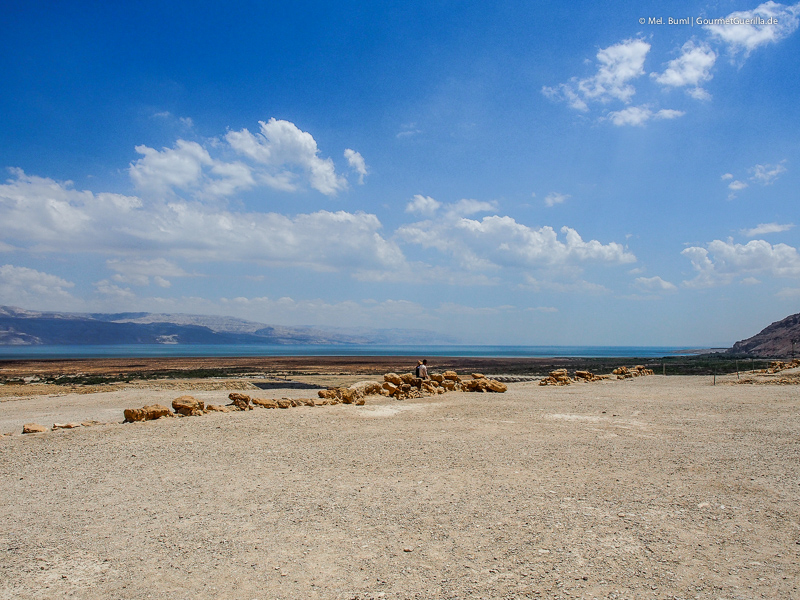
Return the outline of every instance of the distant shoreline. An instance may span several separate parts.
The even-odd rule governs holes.
[[[619,357],[658,358],[679,355],[701,354],[708,350],[674,346],[636,346],[472,345],[434,345],[430,344],[396,345],[304,344],[278,345],[244,344],[154,344],[88,345],[14,345],[0,346],[0,360],[35,360],[167,358],[214,358],[223,359],[241,357],[355,357],[383,356],[388,357],[435,357],[512,358],[516,359],[531,358],[612,358]]]

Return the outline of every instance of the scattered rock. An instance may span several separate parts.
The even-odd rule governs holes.
[[[543,386],[548,385],[562,386],[571,384],[571,380],[566,369],[562,368],[550,372],[549,376],[540,380],[539,385]]]
[[[384,381],[398,386],[403,383],[402,379],[395,373],[388,373],[384,375]]]
[[[69,422],[71,423],[54,423],[51,430],[66,429],[72,429],[77,428],[82,425],[79,423]]]
[[[278,404],[276,400],[272,399],[268,399],[252,398],[251,401],[254,406],[265,408],[269,409],[278,408]]]
[[[362,405],[366,402],[362,401],[366,396],[373,395],[390,395],[395,394],[397,390],[408,384],[401,383],[399,386],[387,380],[382,384],[376,381],[361,381],[347,388],[342,387],[330,388],[318,391],[318,396],[322,399],[326,399],[333,403],[338,403]],[[384,376],[384,379],[389,378],[402,381],[401,377],[391,373]]]
[[[172,403],[172,406],[175,412],[184,416],[202,416],[205,411],[205,403],[189,395],[185,395],[175,399]]]
[[[488,389],[492,392],[499,393],[503,393],[507,391],[508,387],[503,383],[499,381],[491,379],[487,379],[487,383]]]
[[[252,410],[251,400],[248,395],[235,392],[231,392],[228,397],[232,402],[227,406],[233,406],[237,410],[243,411]]]
[[[148,405],[138,409],[125,409],[124,412],[125,422],[145,421],[157,419],[163,417],[169,417],[173,416],[171,410],[165,406],[156,404],[154,405]]]
[[[28,423],[23,425],[22,432],[24,434],[39,433],[43,433],[47,431],[47,428],[39,424],[35,423]]]
[[[794,359],[790,362],[776,361],[772,361],[766,371],[766,373],[772,374],[777,373],[783,370],[794,368],[800,366],[800,359]]]
[[[228,408],[226,406],[211,404],[210,404],[205,407],[206,412],[226,412],[224,413],[230,412]]]

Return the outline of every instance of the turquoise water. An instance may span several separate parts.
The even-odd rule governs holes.
[[[481,345],[265,345],[250,344],[230,345],[186,345],[139,344],[135,345],[75,345],[53,346],[0,346],[0,360],[17,359],[119,358],[154,357],[232,357],[279,356],[404,356],[427,357],[443,356],[462,357],[593,357],[625,357],[654,358],[673,355],[677,352],[691,354],[685,347],[651,346],[503,346]]]

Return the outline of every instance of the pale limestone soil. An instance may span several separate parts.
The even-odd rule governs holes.
[[[451,394],[405,402],[370,398],[366,406],[333,406],[220,414],[125,425],[117,424],[0,439],[0,598],[181,599],[364,598],[800,598],[800,387],[711,385],[710,378],[656,377],[556,387],[511,383],[508,394]],[[134,400],[167,402],[175,393],[155,391]],[[223,392],[200,391],[194,395],[220,404]],[[305,397],[307,392],[288,390],[262,395]],[[0,403],[0,412],[23,406],[20,401]]]

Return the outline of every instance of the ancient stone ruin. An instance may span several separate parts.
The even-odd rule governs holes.
[[[641,365],[630,368],[623,366],[613,370],[611,375],[600,375],[594,374],[589,371],[576,371],[574,378],[570,378],[567,369],[564,368],[551,371],[548,376],[539,381],[539,385],[544,386],[550,385],[559,386],[569,385],[574,382],[593,382],[611,379],[613,374],[618,379],[626,379],[654,374],[653,370],[648,369]]]
[[[790,362],[776,361],[771,361],[766,373],[772,374],[777,373],[784,370],[794,368],[800,366],[800,359],[794,359]]]
[[[382,386],[384,395],[400,400],[408,398],[417,398],[429,395],[441,394],[450,391],[479,392],[489,392],[502,393],[507,391],[507,386],[502,382],[488,378],[480,373],[473,373],[470,378],[462,378],[454,371],[446,371],[441,374],[431,374],[429,379],[416,378],[411,372],[400,375],[393,373],[385,374]]]
[[[384,376],[384,382],[370,381],[361,381],[350,386],[329,388],[318,392],[319,399],[309,398],[292,399],[288,398],[273,399],[253,398],[246,394],[232,391],[228,396],[230,403],[224,406],[211,404],[207,405],[202,401],[187,395],[176,398],[172,403],[173,413],[168,407],[161,405],[151,405],[136,409],[125,409],[125,422],[154,420],[162,417],[185,416],[199,416],[212,412],[248,411],[255,408],[276,409],[285,409],[301,406],[317,406],[343,404],[364,405],[368,396],[380,395],[400,400],[440,394],[450,391],[481,392],[490,392],[501,393],[507,391],[507,386],[503,383],[479,373],[473,373],[470,378],[462,379],[455,371],[447,371],[441,374],[432,374],[430,379],[417,378],[411,373],[398,374],[390,372]]]

